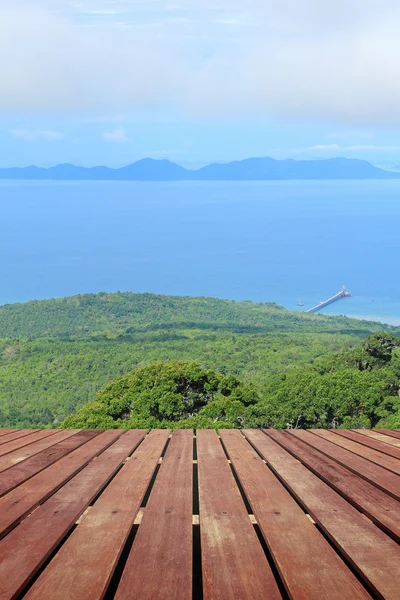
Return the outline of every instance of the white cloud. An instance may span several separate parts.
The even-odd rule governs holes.
[[[0,27],[0,114],[68,113],[89,116],[143,111],[206,117],[245,116],[308,120],[329,119],[361,131],[375,125],[400,125],[400,78],[396,77],[400,60],[400,2],[389,0],[380,4],[373,0],[254,0],[243,5],[242,0],[177,0],[170,6],[163,0],[85,0],[72,3],[67,0],[37,0],[33,9],[31,0],[2,0]],[[352,145],[365,138],[348,138]]]
[[[64,139],[64,135],[60,132],[48,130],[37,130],[19,129],[15,129],[10,131],[11,135],[17,138],[30,142],[43,141],[47,142],[51,142],[60,141]]]
[[[115,143],[128,143],[131,141],[127,134],[127,133],[126,129],[120,127],[110,131],[104,132],[101,138],[105,141]]]

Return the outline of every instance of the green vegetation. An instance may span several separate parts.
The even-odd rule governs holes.
[[[192,368],[240,379],[239,387],[252,383],[257,390],[258,400],[226,415],[203,413],[216,407],[214,400],[201,407],[190,419],[201,419],[226,425],[242,422],[247,426],[285,426],[289,422],[310,426],[328,426],[334,418],[348,426],[354,423],[399,427],[399,360],[396,348],[391,348],[386,361],[374,357],[371,343],[380,348],[380,338],[365,339],[382,331],[381,324],[345,318],[290,312],[274,304],[241,303],[210,298],[185,298],[140,294],[119,293],[91,295],[0,307],[0,427],[53,427],[86,405],[95,401],[96,392],[112,380],[117,380],[137,369],[153,363],[177,361],[189,362]],[[134,410],[129,419],[123,419],[125,426],[140,426],[151,426],[153,416],[141,411],[139,416]],[[163,415],[159,421],[181,423],[186,415]],[[390,339],[400,331],[395,328],[385,327]],[[164,371],[163,365],[150,367]],[[366,360],[369,368],[362,368]]]
[[[243,384],[237,378],[216,373],[210,370],[205,370],[195,363],[173,361],[168,363],[155,363],[136,370],[111,382],[97,394],[97,399],[66,419],[63,426],[69,428],[171,428],[187,428],[240,427],[248,406],[256,403],[259,399],[258,392],[253,384]]]

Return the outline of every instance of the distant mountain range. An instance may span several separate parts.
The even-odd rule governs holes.
[[[376,167],[364,160],[340,158],[335,158],[323,160],[308,160],[298,161],[290,159],[278,160],[267,158],[249,158],[244,160],[227,163],[214,163],[196,170],[189,170],[167,160],[157,160],[146,158],[124,167],[115,169],[101,166],[89,168],[75,166],[71,164],[62,164],[49,168],[29,167],[0,169],[0,179],[29,180],[86,180],[151,181],[182,181],[186,180],[209,181],[291,180],[364,179],[400,179],[400,173],[387,171]]]

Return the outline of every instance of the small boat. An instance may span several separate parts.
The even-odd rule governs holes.
[[[301,307],[305,305],[299,300],[298,299],[297,305]]]

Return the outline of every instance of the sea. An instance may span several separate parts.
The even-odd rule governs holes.
[[[303,311],[334,295],[345,285],[352,295],[323,309],[324,314],[340,314],[400,325],[400,180],[358,180],[351,181],[189,182],[62,182],[0,181],[0,304],[13,303],[86,293],[126,291],[188,296],[204,296],[260,302],[274,302],[291,310]]]

